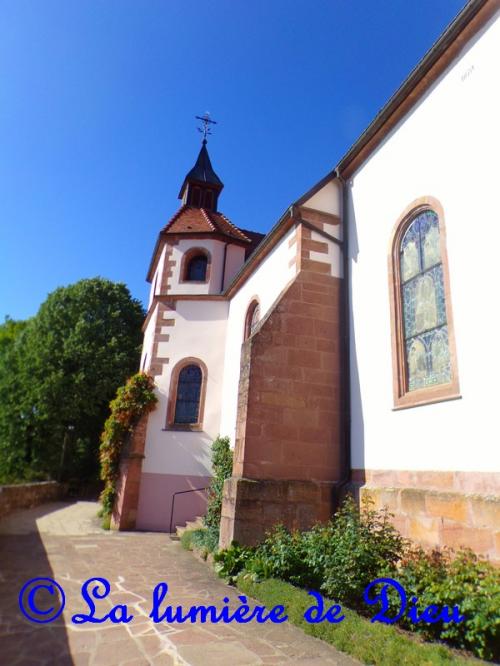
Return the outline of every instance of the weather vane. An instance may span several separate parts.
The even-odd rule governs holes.
[[[218,123],[211,119],[209,112],[205,112],[204,116],[195,116],[195,118],[203,122],[203,127],[199,127],[197,128],[199,132],[203,133],[203,141],[206,142],[207,136],[212,134],[210,127],[210,125],[214,125]]]

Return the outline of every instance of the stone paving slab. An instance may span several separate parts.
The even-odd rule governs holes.
[[[132,532],[120,533],[102,531],[96,517],[97,503],[79,502],[72,504],[57,503],[15,513],[0,522],[0,664],[11,666],[54,666],[58,665],[99,666],[185,666],[295,664],[353,666],[359,663],[288,623],[278,625],[232,624],[154,624],[149,618],[153,587],[162,580],[168,583],[169,591],[164,603],[188,609],[191,605],[209,603],[221,609],[223,597],[229,597],[232,608],[238,605],[238,591],[219,580],[213,572],[165,534]],[[32,577],[51,577],[62,586],[66,595],[66,606],[61,616],[51,624],[35,624],[27,620],[19,610],[18,595],[23,584]],[[76,625],[71,622],[72,614],[89,611],[80,594],[83,581],[96,576],[107,578],[111,584],[110,597],[96,602],[97,614],[100,618],[116,604],[126,604],[134,619],[127,625],[106,623]]]

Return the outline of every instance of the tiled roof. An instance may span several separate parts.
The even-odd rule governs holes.
[[[219,212],[215,212],[200,208],[183,205],[176,213],[162,230],[162,233],[214,233],[219,233],[249,244],[253,241],[251,238],[231,223],[229,219]]]

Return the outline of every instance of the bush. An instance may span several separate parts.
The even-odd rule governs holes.
[[[224,481],[232,475],[233,457],[230,447],[230,441],[228,437],[219,437],[212,443],[212,466],[214,475],[212,478],[208,494],[207,513],[204,519],[205,526],[210,529],[219,531],[221,518],[222,498]]]
[[[372,617],[375,611],[363,603],[363,593],[368,584],[379,577],[392,577],[404,586],[410,607],[412,597],[418,597],[417,607],[420,613],[429,605],[457,607],[466,618],[462,623],[413,623],[404,615],[398,624],[411,631],[420,633],[424,638],[445,641],[458,648],[470,650],[480,658],[495,659],[500,658],[500,571],[471,552],[462,550],[455,554],[448,550],[427,552],[413,546],[398,533],[389,521],[390,515],[387,511],[375,511],[366,502],[361,513],[352,498],[348,498],[330,522],[324,525],[317,525],[307,532],[290,531],[281,525],[275,527],[257,548],[243,548],[234,543],[228,550],[216,554],[218,573],[231,582],[244,570],[248,573],[247,580],[256,581],[277,578],[301,587],[320,590],[326,596]],[[399,608],[399,595],[394,591],[390,597],[394,616]]]
[[[182,547],[188,550],[193,550],[195,548],[202,551],[202,555],[206,558],[209,553],[213,553],[217,548],[218,544],[218,531],[214,531],[213,529],[202,528],[194,530],[187,530],[183,532],[180,539]]]
[[[500,571],[484,560],[479,559],[471,550],[462,550],[455,554],[448,550],[426,553],[419,547],[408,552],[402,561],[396,577],[406,590],[408,598],[414,596],[418,598],[418,608],[422,609],[432,604],[449,607],[458,606],[465,618],[464,622],[458,623],[412,624],[404,617],[401,624],[410,630],[419,632],[426,638],[444,640],[457,647],[470,650],[483,659],[500,659]]]
[[[371,508],[371,502],[364,501],[361,513],[353,499],[348,497],[331,522],[325,527],[312,532],[309,542],[310,557],[315,564],[315,574],[320,576],[323,568],[321,590],[333,599],[338,599],[353,608],[359,608],[362,602],[364,588],[375,578],[393,574],[397,563],[403,555],[407,542],[397,531],[390,522],[390,514],[385,510],[377,512]]]
[[[303,587],[314,587],[314,578],[308,557],[308,550],[307,533],[301,533],[297,531],[290,531],[282,525],[277,525],[267,536],[263,543],[259,545],[246,569],[254,574],[258,579],[273,578],[278,578]]]
[[[222,551],[214,553],[215,569],[219,576],[228,582],[234,584],[239,574],[244,571],[254,556],[255,549],[248,547],[242,547],[234,541],[229,548]]]
[[[261,578],[276,577],[300,586],[320,589],[328,595],[353,607],[360,607],[364,589],[374,578],[394,571],[397,562],[402,556],[406,542],[390,523],[388,512],[374,512],[366,501],[361,514],[352,497],[347,499],[332,520],[325,525],[318,525],[308,532],[291,532],[281,525],[277,526],[257,549],[249,570]]]

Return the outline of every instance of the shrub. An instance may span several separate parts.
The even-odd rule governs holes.
[[[205,558],[209,553],[213,553],[217,548],[218,544],[218,531],[214,531],[213,529],[201,528],[194,530],[187,530],[182,534],[180,539],[182,547],[188,550],[193,550],[195,548],[201,550]]]
[[[205,526],[210,529],[219,531],[221,516],[223,486],[225,479],[230,477],[232,473],[233,457],[230,447],[230,441],[228,437],[219,437],[212,443],[212,466],[214,475],[212,478],[208,494],[207,513],[204,519]]]
[[[444,640],[457,647],[470,650],[483,659],[499,659],[500,652],[500,571],[486,561],[479,558],[470,550],[462,550],[455,554],[447,550],[428,553],[418,548],[409,551],[402,561],[396,577],[406,590],[408,598],[414,596],[418,598],[418,608],[422,609],[432,604],[449,607],[458,606],[466,621],[459,623],[412,624],[404,617],[401,624],[412,631],[416,631],[428,638]]]
[[[398,533],[389,521],[390,515],[387,511],[374,511],[368,503],[364,504],[361,513],[352,499],[348,498],[329,523],[315,526],[307,532],[290,531],[281,525],[275,527],[257,548],[246,548],[233,544],[231,548],[215,555],[219,573],[232,583],[243,569],[248,573],[245,579],[255,583],[259,580],[277,578],[307,589],[319,589],[326,596],[349,607],[358,609],[363,614],[373,616],[374,610],[363,603],[363,593],[368,584],[377,578],[391,576],[404,586],[410,607],[412,597],[418,597],[417,607],[420,613],[428,606],[447,607],[451,609],[456,605],[466,620],[459,623],[412,623],[405,614],[399,621],[399,625],[428,639],[441,640],[461,649],[468,649],[481,658],[496,659],[500,658],[500,570],[470,551],[462,550],[455,554],[448,550],[428,552],[413,546]],[[400,607],[399,595],[395,591],[389,594],[394,615]]]
[[[267,536],[263,543],[257,548],[252,559],[246,568],[258,578],[278,578],[300,586],[313,586],[313,578],[311,568],[309,564],[307,548],[307,533],[302,533],[298,531],[291,531],[282,525],[277,525]]]
[[[333,598],[355,607],[360,607],[364,589],[374,578],[393,571],[404,550],[405,541],[390,523],[388,513],[372,511],[368,502],[364,502],[363,511],[360,511],[352,498],[347,498],[332,520],[325,525],[317,525],[308,532],[291,532],[281,525],[275,527],[257,549],[248,569],[259,578],[276,577],[300,586],[320,589]]]
[[[358,608],[361,604],[365,587],[375,578],[393,573],[407,546],[407,542],[397,531],[390,522],[390,515],[386,510],[374,511],[369,500],[364,501],[360,512],[352,497],[348,497],[334,517],[325,528],[319,528],[312,533],[309,542],[309,552],[314,564],[314,572],[319,578],[323,568],[321,590],[333,599],[337,599],[354,608]]]
[[[255,548],[245,547],[241,546],[234,541],[229,548],[222,551],[214,553],[215,569],[219,576],[230,583],[235,583],[238,576],[245,569],[252,559],[255,552]]]

